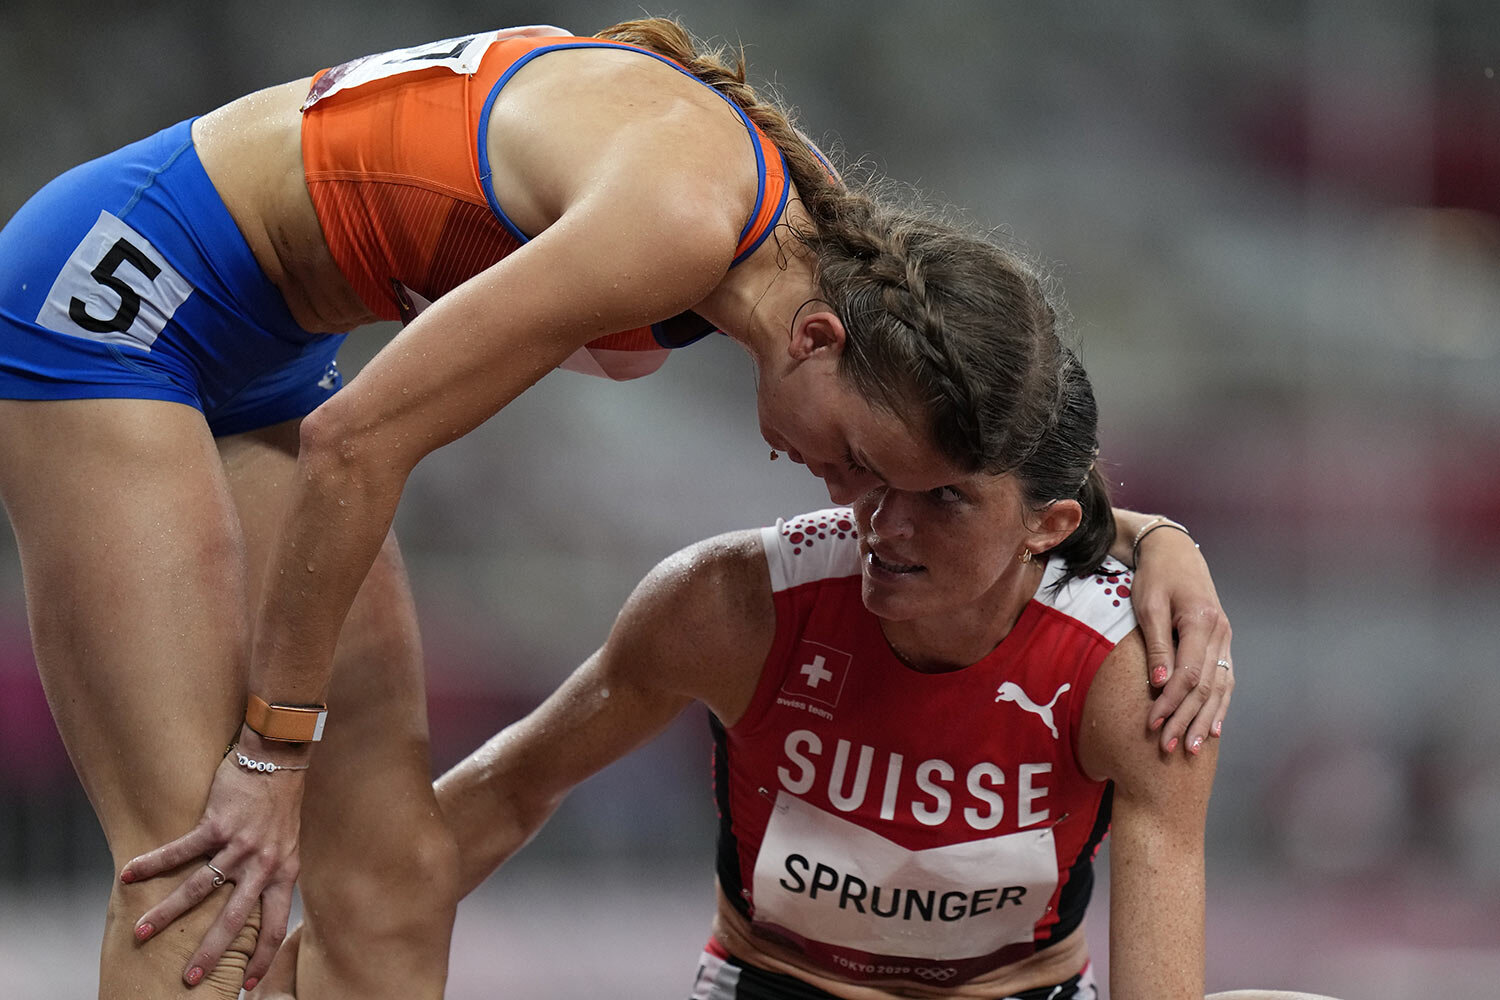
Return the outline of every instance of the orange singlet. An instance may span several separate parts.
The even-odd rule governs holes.
[[[332,256],[366,307],[382,319],[409,321],[424,306],[515,250],[529,239],[507,217],[495,197],[490,181],[487,123],[496,96],[511,76],[531,59],[559,49],[587,47],[630,48],[693,76],[682,65],[649,50],[607,40],[571,37],[499,39],[491,32],[356,59],[318,74],[303,106],[302,145],[306,182]],[[563,367],[618,379],[636,378],[660,368],[668,349],[690,343],[713,331],[709,324],[690,313],[649,327],[600,337],[573,355]],[[756,204],[741,234],[732,266],[746,258],[768,235],[785,206],[789,191],[786,165],[779,150],[728,96],[720,94],[742,119],[752,139],[759,180]]]

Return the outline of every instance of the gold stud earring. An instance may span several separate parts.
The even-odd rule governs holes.
[[[1031,562],[1033,555],[1032,551],[1028,548],[1023,548],[1021,555],[1019,556],[1019,560],[1023,565]]]

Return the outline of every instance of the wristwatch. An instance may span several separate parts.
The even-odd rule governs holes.
[[[245,715],[245,723],[265,739],[287,742],[316,742],[322,739],[327,713],[326,704],[290,705],[269,703],[255,694],[250,694]]]

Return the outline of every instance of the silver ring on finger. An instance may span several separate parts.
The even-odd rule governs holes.
[[[1216,662],[1216,666],[1226,670],[1230,669],[1230,662],[1226,659],[1218,659]]]
[[[219,869],[211,863],[206,862],[206,866],[214,873],[214,877],[212,881],[212,886],[216,888],[225,884],[228,880],[224,872]]]

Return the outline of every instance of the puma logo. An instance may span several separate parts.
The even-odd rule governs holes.
[[[1062,694],[1070,689],[1070,684],[1064,683],[1058,688],[1051,701],[1044,705],[1038,705],[1014,682],[1007,681],[1001,684],[997,691],[995,702],[1005,701],[1013,702],[1026,711],[1038,715],[1047,726],[1055,739],[1059,738],[1059,732],[1054,721],[1052,709]]]

